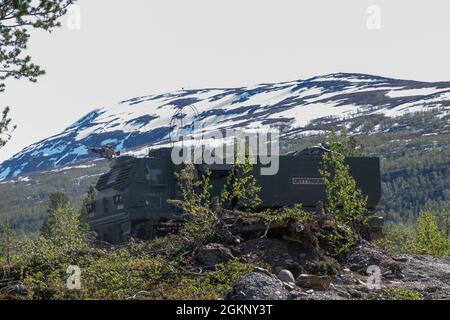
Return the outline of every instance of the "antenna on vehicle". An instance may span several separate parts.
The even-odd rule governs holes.
[[[110,161],[112,161],[112,159],[118,156],[120,156],[120,151],[115,151],[113,147],[110,145],[108,145],[102,148],[98,148],[94,147],[90,148],[90,152],[91,151],[98,154],[102,158],[104,158]]]
[[[176,110],[171,119],[170,126],[170,138],[171,146],[173,147],[180,137],[180,132],[177,130],[186,130],[186,128],[191,128],[193,135],[202,133],[195,131],[199,128],[198,123],[199,113],[195,106],[191,105],[182,105],[176,107]],[[192,114],[192,121],[185,122],[185,117],[190,114]],[[184,149],[184,138],[181,142]]]

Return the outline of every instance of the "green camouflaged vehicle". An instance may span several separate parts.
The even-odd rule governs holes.
[[[151,151],[147,157],[141,158],[126,156],[115,158],[110,163],[111,170],[100,177],[96,186],[98,192],[93,203],[88,206],[90,225],[96,232],[100,240],[115,243],[127,241],[131,237],[148,237],[148,225],[157,226],[162,223],[179,219],[180,211],[166,203],[168,199],[179,199],[180,195],[177,182],[174,174],[182,169],[182,165],[174,165],[171,159],[171,148],[164,148]],[[273,208],[293,205],[300,202],[306,210],[314,210],[317,202],[325,200],[325,187],[319,173],[322,151],[315,148],[279,157],[279,171],[277,175],[265,176],[260,174],[260,165],[254,165],[254,174],[259,184],[262,188],[260,195],[262,201],[261,208]],[[346,159],[350,166],[352,174],[363,193],[368,196],[368,209],[374,209],[378,205],[381,195],[380,162],[377,157],[350,157]],[[195,165],[199,174],[207,170],[211,170],[212,196],[218,196],[223,188],[224,182],[230,169],[230,165]]]

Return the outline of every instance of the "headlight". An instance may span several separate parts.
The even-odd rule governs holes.
[[[123,203],[123,196],[121,195],[117,195],[113,197],[113,198],[115,205],[118,205]]]

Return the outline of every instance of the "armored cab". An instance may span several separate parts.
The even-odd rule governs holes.
[[[98,192],[94,202],[89,206],[90,224],[102,240],[114,243],[125,241],[131,236],[136,237],[148,237],[148,226],[179,218],[180,211],[166,203],[168,199],[179,199],[180,195],[175,175],[183,167],[174,165],[171,159],[171,148],[152,150],[148,157],[140,158],[125,156],[116,158],[111,161],[111,168],[109,172],[101,176],[96,186]],[[320,153],[327,150],[308,151],[279,157],[279,169],[276,175],[261,175],[261,165],[256,163],[253,167],[253,173],[258,183],[262,188],[260,195],[262,202],[260,209],[290,206],[300,202],[306,210],[314,210],[317,202],[321,201],[325,202],[325,186],[319,173],[320,163],[322,159]],[[380,163],[378,158],[364,157],[351,157],[346,159],[351,169],[352,174],[363,193],[368,196],[368,209],[375,209],[380,200],[381,194]],[[219,196],[231,167],[226,164],[215,164],[213,165],[195,165],[199,175],[207,170],[211,171],[212,196]]]
[[[173,199],[177,197],[175,193],[176,185],[174,175],[175,166],[171,164],[169,152],[154,152],[150,157],[140,158],[125,156],[113,159],[110,164],[111,170],[99,178],[96,187],[98,192],[90,208],[89,218],[91,227],[96,231],[100,239],[110,242],[120,242],[125,240],[129,235],[138,237],[143,235],[136,234],[142,230],[141,226],[154,219],[155,223],[173,218],[173,211],[167,203],[167,199]]]

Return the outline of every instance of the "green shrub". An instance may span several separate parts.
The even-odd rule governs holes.
[[[308,269],[312,274],[324,276],[327,275],[333,276],[331,275],[338,275],[340,271],[340,267],[339,263],[335,260],[333,259],[329,259],[331,260],[324,261],[320,261],[313,263],[308,263],[307,266]]]
[[[91,299],[125,299],[133,295],[137,292],[148,289],[150,284],[159,281],[163,274],[168,274],[175,271],[175,267],[173,263],[160,256],[150,257],[143,254],[138,256],[132,255],[128,249],[121,249],[105,254],[100,257],[90,257],[86,260],[82,275],[83,283],[83,295]]]
[[[66,297],[67,290],[66,285],[66,281],[68,277],[67,273],[67,268],[72,265],[79,265],[80,262],[75,251],[70,250],[71,245],[66,244],[62,247],[57,242],[53,242],[45,237],[41,236],[34,240],[29,240],[22,243],[22,250],[18,255],[16,264],[21,267],[23,271],[24,283],[29,289],[29,298],[36,299],[61,299]]]
[[[417,221],[416,226],[416,239],[414,249],[415,252],[425,254],[429,254],[439,256],[446,256],[450,255],[450,241],[438,228],[435,214],[430,211],[423,211],[420,215]]]
[[[420,215],[414,227],[403,225],[396,225],[385,228],[385,238],[377,242],[382,247],[389,252],[401,253],[428,254],[438,256],[446,256],[450,255],[450,237],[447,237],[443,232],[439,230],[436,220],[436,215],[431,211],[423,211]]]
[[[226,262],[225,264],[217,265],[215,271],[199,277],[191,277],[187,276],[181,277],[177,283],[171,288],[167,288],[167,284],[165,285],[166,291],[161,293],[161,298],[167,299],[186,300],[216,300],[224,297],[226,293],[230,291],[235,281],[239,279],[242,276],[252,271],[254,267],[250,264],[241,262],[237,259]]]
[[[217,221],[217,215],[211,208],[211,198],[210,191],[211,187],[210,180],[210,171],[205,172],[199,179],[196,175],[197,173],[195,167],[191,164],[187,164],[176,176],[183,199],[183,201],[169,200],[169,204],[176,205],[182,208],[187,216],[186,222],[182,225],[181,234],[201,243],[206,241],[212,238],[214,234],[213,226]]]
[[[320,172],[326,188],[326,209],[328,213],[333,213],[335,218],[337,227],[332,237],[332,240],[338,253],[345,253],[355,242],[360,235],[359,231],[362,226],[367,224],[367,196],[363,195],[360,189],[358,189],[355,179],[351,175],[349,165],[345,162],[346,156],[352,148],[356,147],[356,141],[349,139],[344,129],[342,129],[339,136],[334,129],[330,133],[327,138],[327,144],[329,151],[323,154]]]
[[[290,222],[296,221],[300,221],[304,223],[308,223],[312,221],[312,214],[302,209],[302,204],[296,204],[291,207],[285,207],[277,209],[267,209],[260,212],[253,213],[241,212],[240,214],[244,217],[259,218],[262,223],[275,223],[286,224]]]
[[[229,208],[233,209],[238,208],[242,210],[249,211],[259,206],[262,202],[258,195],[261,190],[261,188],[257,183],[256,179],[253,174],[253,166],[250,160],[250,156],[245,151],[244,160],[241,164],[238,152],[234,152],[234,161],[231,166],[231,170],[226,179],[220,198],[221,205],[225,208]]]
[[[52,217],[52,223],[46,231],[44,235],[39,236],[35,239],[26,239],[20,243],[20,249],[15,258],[15,263],[23,269],[24,279],[24,283],[30,288],[29,292],[30,298],[37,299],[58,299],[66,297],[67,292],[66,288],[67,272],[67,268],[71,265],[81,265],[82,261],[80,254],[88,250],[88,245],[85,239],[85,235],[83,231],[80,227],[78,212],[72,207],[68,205],[56,207]]]
[[[418,292],[416,291],[403,288],[390,288],[382,291],[381,296],[382,299],[389,300],[423,300],[423,299],[422,295]]]
[[[150,257],[146,255],[132,256],[130,251],[125,249],[110,253],[98,259],[89,259],[88,265],[83,272],[83,297],[93,299],[124,299],[132,297],[139,292],[146,292],[138,298],[151,299],[189,300],[206,299],[218,299],[224,296],[231,288],[234,282],[241,276],[253,270],[253,266],[236,259],[221,265],[217,265],[215,271],[204,273],[189,272],[184,261],[179,259],[172,259],[162,256]]]

